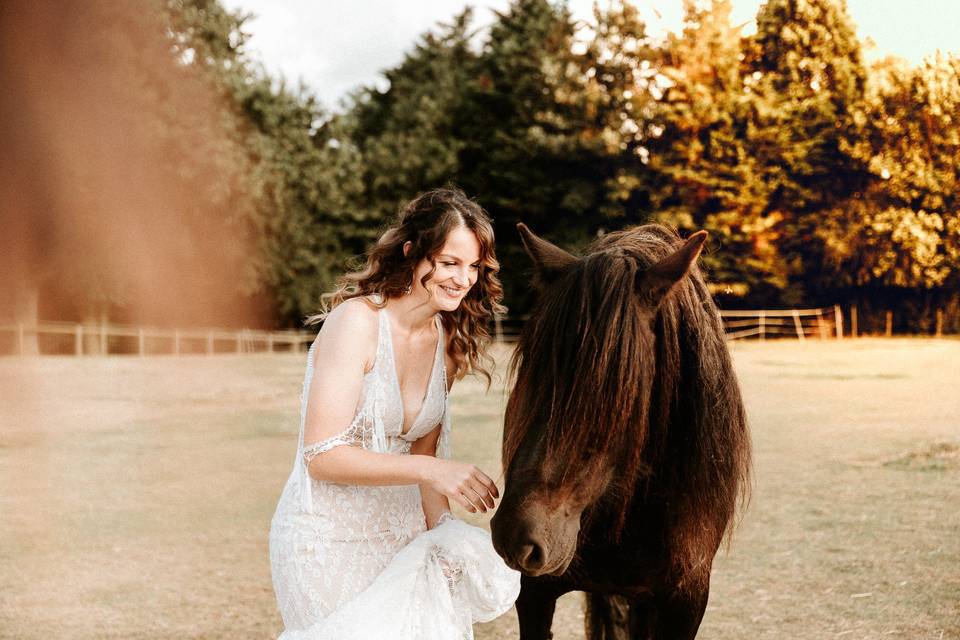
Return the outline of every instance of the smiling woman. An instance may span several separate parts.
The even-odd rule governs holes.
[[[448,391],[454,380],[471,371],[487,373],[481,359],[489,337],[485,324],[501,306],[492,228],[486,213],[459,190],[443,189],[424,193],[402,209],[399,220],[368,253],[364,270],[346,275],[329,300],[331,311],[313,317],[325,322],[309,353],[301,403],[301,426],[295,462],[274,516],[269,539],[274,588],[286,629],[281,638],[375,638],[407,639],[472,637],[472,623],[497,617],[512,605],[519,590],[519,574],[507,568],[493,550],[488,532],[455,520],[448,510],[452,499],[472,513],[493,508],[500,493],[490,477],[474,466],[450,460]]]

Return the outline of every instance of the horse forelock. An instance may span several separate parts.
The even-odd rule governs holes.
[[[523,331],[512,365],[516,382],[508,407],[503,462],[509,466],[528,431],[544,438],[544,470],[560,496],[576,488],[571,481],[592,482],[609,473],[608,464],[616,464],[616,491],[628,499],[636,478],[644,474],[641,454],[645,437],[649,394],[653,377],[653,337],[649,328],[650,321],[635,291],[636,273],[649,264],[618,245],[600,246],[569,268],[538,302]]]

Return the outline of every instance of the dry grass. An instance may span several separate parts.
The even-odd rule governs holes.
[[[280,626],[270,583],[265,537],[276,499],[292,463],[303,355],[0,360],[0,636],[4,638],[275,638]],[[753,499],[728,552],[717,557],[711,602],[699,637],[707,639],[840,638],[960,639],[960,366],[960,341],[908,340],[736,344],[734,353],[752,424],[756,456],[756,485]],[[471,379],[455,387],[455,451],[492,472],[497,472],[503,385],[488,392]],[[557,640],[582,638],[579,596],[572,594],[561,600],[554,628]],[[518,637],[512,612],[494,623],[477,627],[478,640]]]

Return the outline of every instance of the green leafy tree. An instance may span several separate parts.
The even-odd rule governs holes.
[[[550,5],[546,0],[519,0],[498,16],[483,47],[474,80],[467,88],[466,104],[459,115],[458,129],[465,142],[461,155],[461,172],[470,191],[481,195],[483,202],[495,215],[499,229],[505,231],[518,221],[525,220],[536,228],[553,230],[561,223],[576,237],[577,218],[583,219],[595,197],[596,181],[578,171],[582,164],[576,136],[580,114],[568,96],[577,91],[569,85],[580,80],[572,52],[574,27],[568,10]]]
[[[686,0],[684,26],[680,34],[670,34],[658,54],[659,85],[663,87],[661,99],[657,101],[655,121],[660,125],[659,133],[652,142],[652,164],[658,173],[656,218],[685,230],[706,229],[711,232],[714,249],[703,257],[720,294],[741,297],[749,295],[754,302],[776,297],[786,284],[787,270],[777,249],[773,229],[781,219],[768,210],[774,187],[764,179],[764,170],[752,152],[748,136],[752,123],[752,99],[742,68],[743,48],[740,28],[730,24],[731,1],[714,0],[708,5]]]
[[[247,192],[255,208],[245,220],[258,241],[256,253],[251,254],[244,283],[246,292],[259,298],[277,322],[297,325],[304,316],[316,311],[322,291],[329,290],[357,242],[363,167],[354,147],[344,142],[343,124],[326,113],[304,87],[290,89],[285,83],[276,81],[250,60],[245,49],[246,35],[242,28],[248,16],[227,11],[217,2],[210,0],[170,0],[167,6],[177,55],[187,66],[196,66],[219,91],[230,114],[242,123],[235,136],[247,153]]]
[[[854,151],[868,165],[871,179],[865,188],[825,213],[820,233],[826,248],[826,256],[838,282],[863,306],[901,307],[917,321],[929,323],[933,304],[956,307],[960,280],[960,202],[957,195],[960,140],[955,124],[960,116],[960,59],[938,55],[913,68],[896,59],[884,59],[872,65],[860,140]]]
[[[594,5],[593,21],[582,29],[578,44],[585,52],[577,58],[583,80],[575,85],[569,101],[578,104],[583,120],[579,134],[582,145],[591,150],[598,165],[602,168],[603,199],[599,209],[600,225],[617,227],[644,221],[650,214],[652,203],[651,145],[663,130],[653,117],[660,94],[657,69],[651,62],[655,57],[655,47],[646,31],[646,26],[635,6],[627,2],[612,2],[603,10]]]
[[[864,188],[869,176],[865,163],[852,152],[859,132],[857,117],[862,118],[862,98],[867,74],[861,59],[861,47],[844,4],[836,0],[769,0],[758,10],[757,32],[744,51],[748,76],[743,79],[752,99],[752,119],[746,134],[751,154],[769,197],[763,215],[777,222],[772,226],[773,240],[788,268],[789,284],[784,290],[784,302],[794,303],[807,296],[825,293],[832,287],[831,275],[823,269],[823,247],[816,232],[821,222],[821,212]]]

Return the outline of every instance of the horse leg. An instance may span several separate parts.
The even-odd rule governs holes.
[[[696,636],[706,608],[709,594],[709,581],[702,586],[695,587],[692,591],[680,594],[676,593],[657,599],[653,622],[655,630],[652,640],[693,640]],[[641,639],[646,636],[634,636]]]
[[[520,640],[549,640],[553,637],[551,629],[557,598],[562,594],[554,589],[546,587],[537,579],[522,575],[520,592],[516,602],[520,632]]]
[[[656,613],[656,608],[649,597],[631,600],[630,605],[628,621],[629,636],[630,640],[650,640],[655,638]]]

